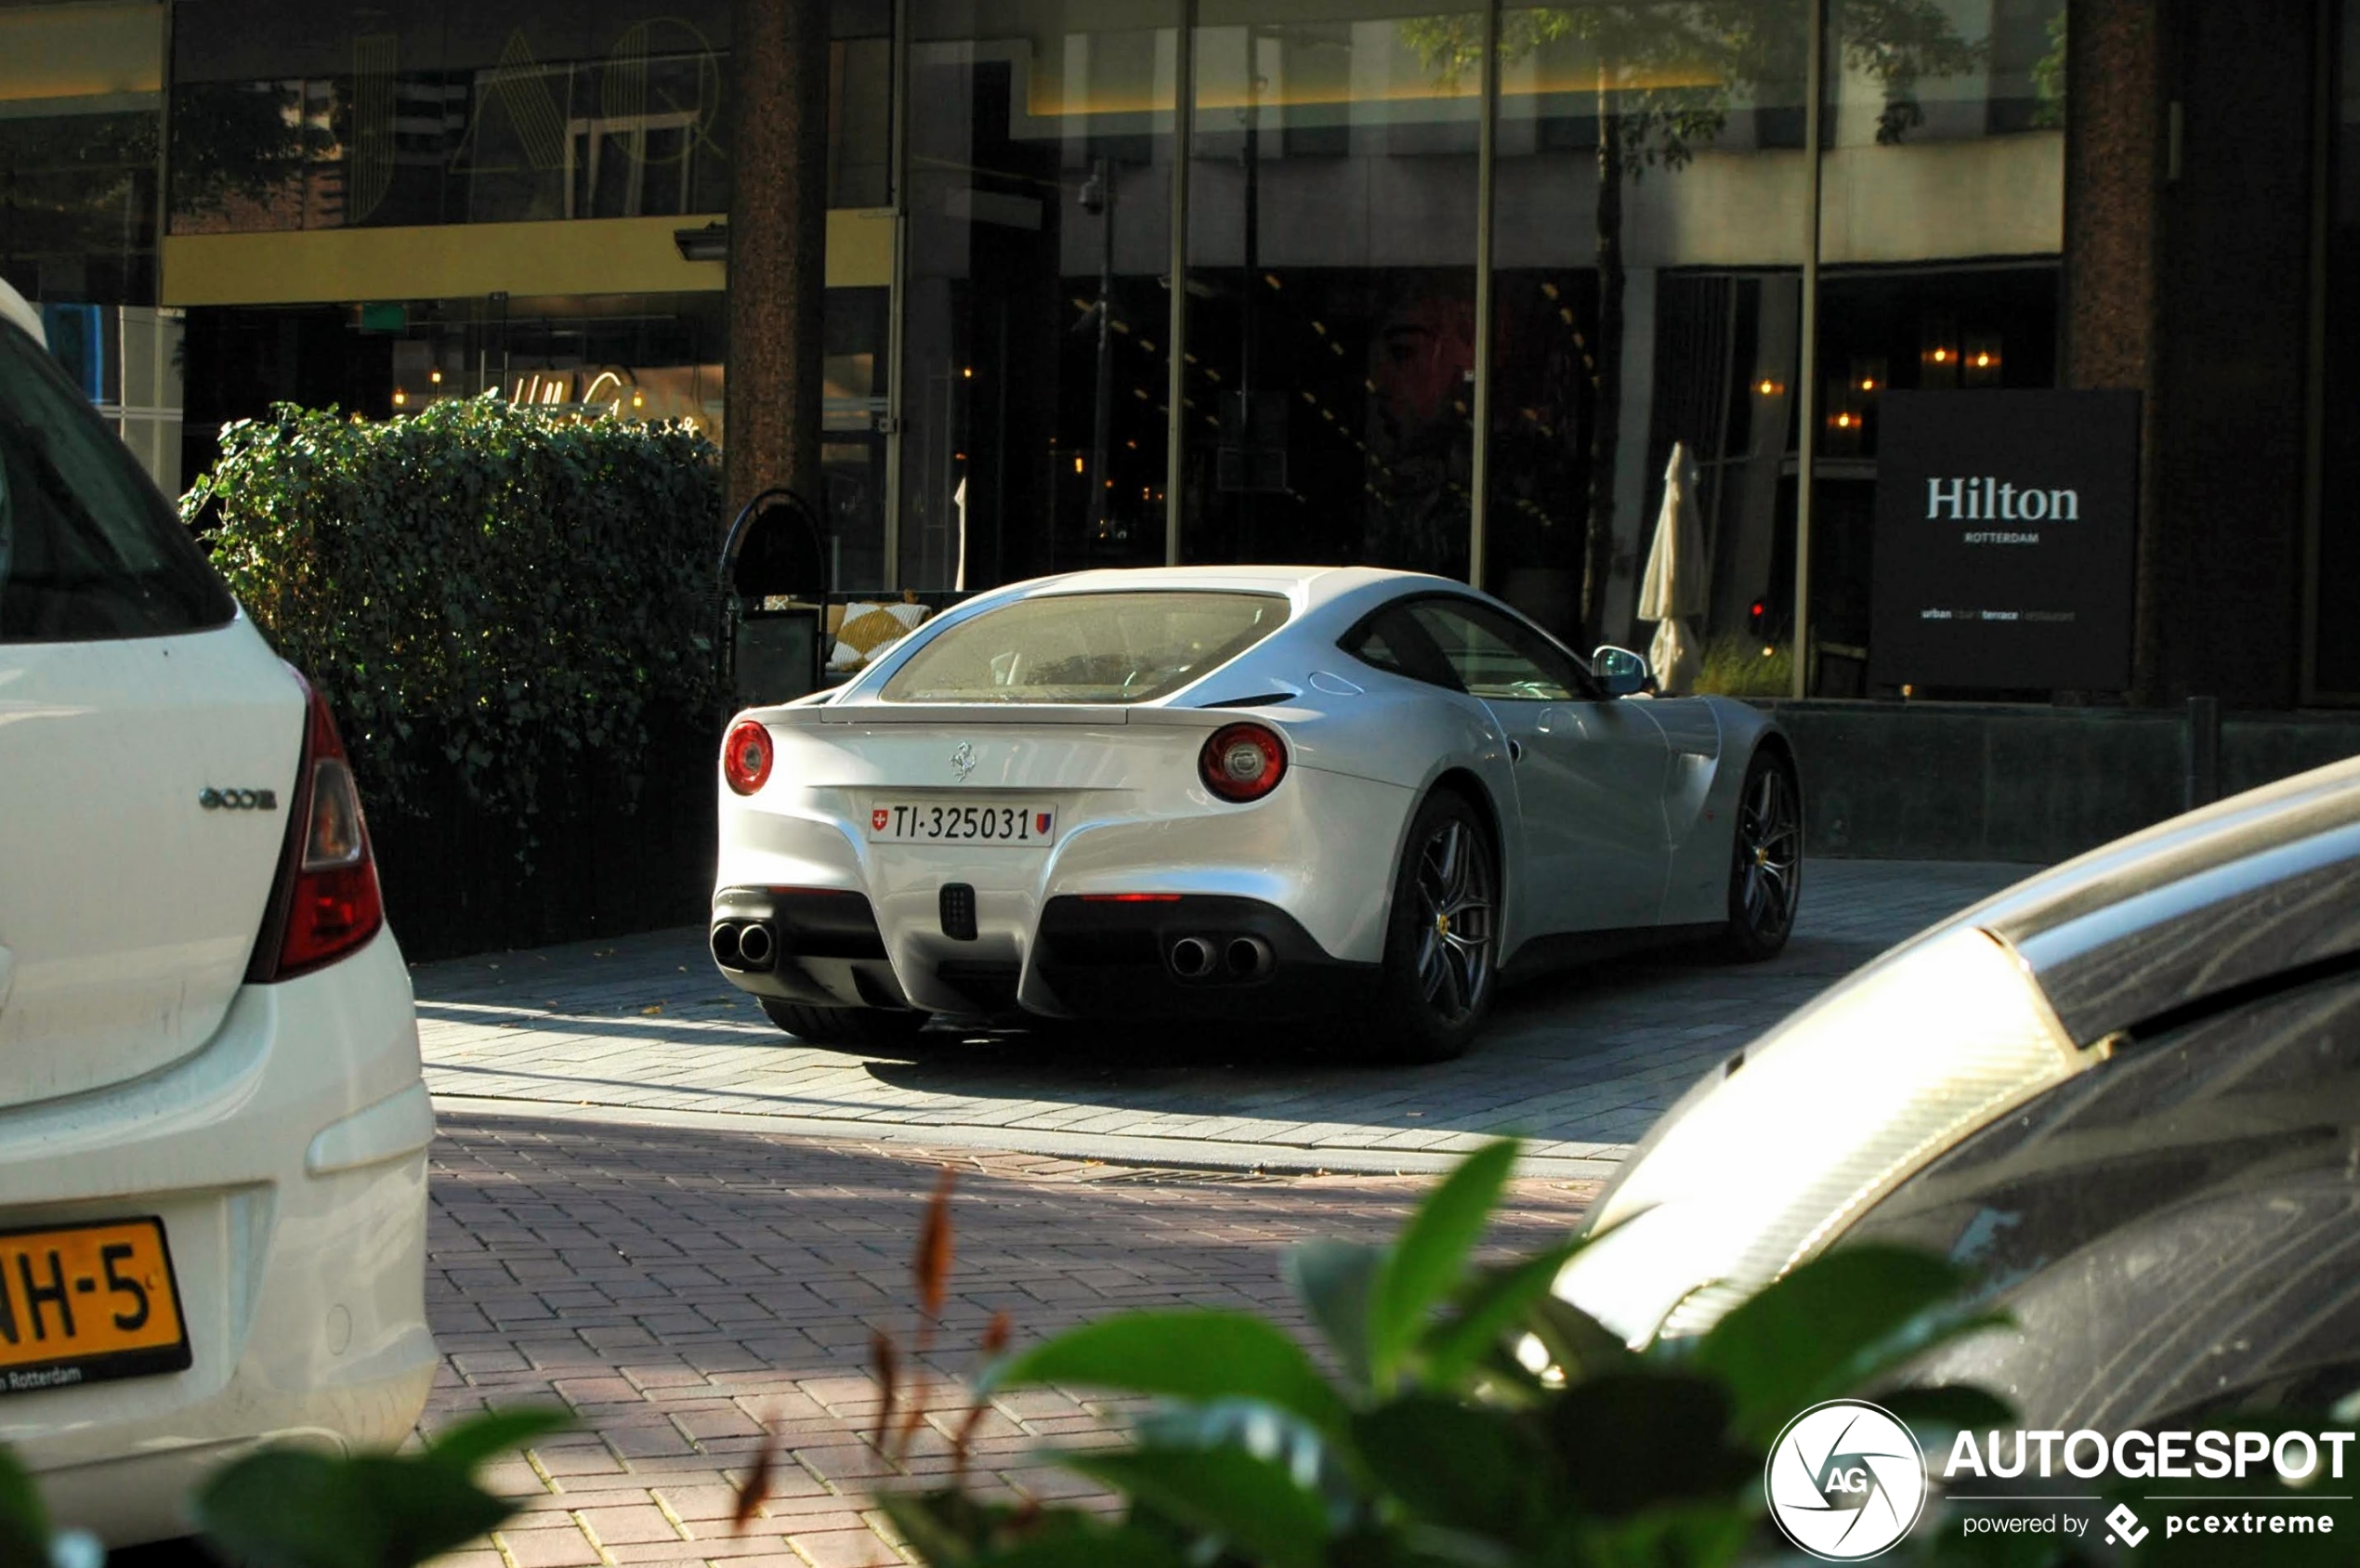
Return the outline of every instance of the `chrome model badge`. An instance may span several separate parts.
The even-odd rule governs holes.
[[[951,766],[959,782],[964,783],[976,766],[976,759],[972,745],[963,740],[954,750],[950,758]]]
[[[209,787],[203,790],[198,798],[199,806],[207,810],[276,810],[278,805],[275,791],[270,790],[234,789],[223,790]]]

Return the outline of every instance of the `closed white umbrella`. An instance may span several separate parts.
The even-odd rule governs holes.
[[[1702,663],[1686,621],[1707,612],[1709,587],[1705,567],[1701,522],[1696,500],[1697,477],[1685,442],[1674,442],[1666,473],[1663,501],[1641,587],[1636,617],[1659,623],[1648,653],[1659,690],[1668,695],[1689,690]]]

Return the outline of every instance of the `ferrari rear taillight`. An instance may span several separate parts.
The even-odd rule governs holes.
[[[262,983],[286,979],[319,968],[361,947],[383,926],[382,899],[363,814],[345,749],[324,699],[305,681],[308,712],[306,735],[286,843],[269,916],[248,972],[248,981]]]
[[[1284,745],[1274,732],[1259,724],[1242,723],[1223,726],[1209,738],[1200,755],[1200,775],[1209,790],[1224,800],[1239,803],[1255,801],[1268,794],[1282,778],[1288,766]]]
[[[747,719],[736,724],[728,732],[723,747],[722,766],[724,777],[731,791],[741,795],[750,795],[759,790],[770,774],[775,751],[767,727],[757,721]]]

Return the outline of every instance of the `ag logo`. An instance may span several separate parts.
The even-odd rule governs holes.
[[[1772,1446],[1763,1477],[1770,1511],[1789,1538],[1807,1554],[1826,1561],[1851,1561],[1875,1557],[1903,1539],[1920,1515],[1927,1490],[1924,1462],[1916,1438],[1899,1419],[1877,1405],[1855,1400],[1837,1400],[1813,1406],[1787,1425]]]

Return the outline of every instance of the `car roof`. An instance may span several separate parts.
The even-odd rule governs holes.
[[[2005,938],[2021,952],[2075,1038],[2087,1041],[2221,995],[2360,952],[2360,758],[2352,758],[2250,791],[2106,844],[2000,893],[1946,923],[1978,925]]]
[[[1213,565],[1092,569],[1010,586],[1016,595],[1075,593],[1173,590],[1268,592],[1286,593],[1305,608],[1316,608],[1378,582],[1398,582],[1405,585],[1424,581],[1463,590],[1464,585],[1424,574],[1374,568],[1272,565]]]
[[[15,324],[30,334],[35,342],[46,346],[46,333],[39,314],[12,286],[0,280],[0,320]]]

